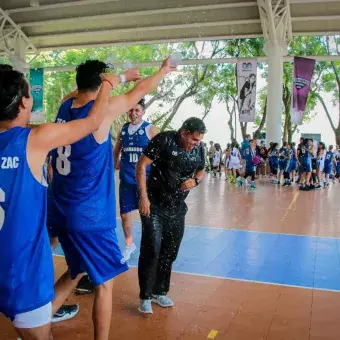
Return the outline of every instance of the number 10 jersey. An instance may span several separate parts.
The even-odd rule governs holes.
[[[61,227],[65,227],[69,230],[82,231],[95,231],[111,229],[115,227],[116,219],[113,154],[110,134],[104,143],[98,143],[92,134],[71,145],[53,150],[51,154],[52,158],[53,178],[51,185],[51,194],[48,199],[48,214],[47,223],[49,228],[56,229]],[[72,108],[73,97],[61,105],[57,117],[56,121],[61,123],[83,118],[88,115],[95,101],[90,101],[84,106],[77,108]]]
[[[128,130],[129,126],[129,123],[126,123],[122,128],[120,136],[121,145],[122,151],[120,165],[120,180],[125,183],[132,184],[136,184],[136,165],[139,159],[143,152],[146,148],[150,141],[147,132],[147,127],[151,125],[149,122],[144,121],[138,129],[134,133],[130,134]],[[147,168],[147,174],[149,173],[150,167]]]

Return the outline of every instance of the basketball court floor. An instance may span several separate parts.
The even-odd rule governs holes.
[[[137,267],[139,252],[135,253],[130,261],[130,271],[114,280],[113,317],[110,339],[143,340],[201,339],[270,340],[317,340],[340,339],[340,237],[340,183],[333,184],[330,189],[312,192],[299,192],[297,187],[281,188],[260,180],[256,191],[244,190],[225,183],[223,177],[215,179],[208,175],[199,188],[192,191],[187,201],[189,209],[186,223],[187,227],[178,258],[174,264],[170,295],[176,306],[168,311],[155,305],[153,317],[143,317],[138,314],[138,288]],[[55,340],[78,339],[89,340],[93,338],[91,316],[92,296],[80,296],[71,295],[67,303],[80,303],[80,311],[76,318],[53,326]],[[17,339],[8,321],[0,316],[0,328],[5,340]],[[66,267],[62,251],[59,247],[55,255],[56,275],[60,276]],[[138,213],[135,213],[134,237],[139,246],[141,231]],[[120,220],[118,220],[117,231],[122,248],[124,243]]]

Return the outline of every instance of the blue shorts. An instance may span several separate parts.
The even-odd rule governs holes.
[[[86,272],[95,286],[101,285],[103,283],[128,270],[128,265],[120,263],[123,257],[119,247],[115,230],[111,229],[92,232],[88,232],[70,231],[65,228],[61,228],[58,235],[60,243],[64,252],[66,261],[69,267],[72,279],[75,279],[77,275]]]
[[[337,174],[339,174],[340,176],[340,161],[338,161],[336,166],[336,170]]]
[[[291,170],[288,172],[295,171],[296,171],[298,166],[297,165],[297,160],[293,158],[290,160],[289,170]]]
[[[280,171],[288,171],[289,163],[287,160],[280,160],[279,163],[279,167]]]
[[[332,173],[333,169],[333,164],[331,163],[329,164],[325,163],[323,172],[326,174],[330,175]]]
[[[126,214],[133,211],[138,209],[139,205],[139,194],[137,184],[131,184],[124,182],[121,181],[120,184],[119,191],[120,211],[121,215]]]
[[[302,171],[307,173],[312,172],[312,163],[310,159],[308,160],[303,160],[301,163],[301,165]]]

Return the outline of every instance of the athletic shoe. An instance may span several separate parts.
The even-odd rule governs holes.
[[[94,289],[94,286],[88,275],[83,276],[81,279],[78,283],[76,288],[75,289],[75,294],[78,295],[82,295],[89,294],[93,293]]]
[[[122,265],[123,264],[128,261],[131,257],[131,255],[135,252],[137,248],[135,244],[133,242],[132,245],[126,245],[125,249],[123,253],[123,259],[121,261]]]
[[[166,308],[174,306],[174,303],[168,296],[164,295],[153,295],[153,297],[152,302],[155,303],[164,308]]]
[[[317,190],[321,190],[322,188],[322,186],[320,184],[319,182],[319,184],[315,186],[316,191]]]
[[[315,190],[315,186],[314,185],[310,185],[309,189],[311,190]]]
[[[151,304],[151,300],[140,300],[140,305],[138,309],[138,310],[140,313],[149,314],[153,314],[152,306]]]
[[[57,323],[63,321],[68,320],[74,317],[78,314],[79,310],[79,305],[62,305],[55,314],[52,318],[52,323]]]

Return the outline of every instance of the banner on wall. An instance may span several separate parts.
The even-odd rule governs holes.
[[[303,116],[305,110],[308,97],[310,89],[310,86],[313,74],[316,61],[313,59],[297,57],[294,57],[294,69],[293,92],[293,102],[291,114],[291,121],[297,125],[301,125]]]
[[[238,61],[237,66],[237,78],[238,94],[238,98],[239,118],[240,122],[253,122],[255,118],[256,92],[257,61],[253,59],[247,60]]]
[[[44,72],[43,68],[39,68],[35,69],[31,69],[30,72],[30,79],[31,95],[33,99],[33,105],[31,117],[30,121],[33,122],[43,122],[45,121],[43,104],[43,82]]]

